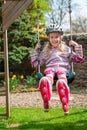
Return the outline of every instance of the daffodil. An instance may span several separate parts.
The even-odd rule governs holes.
[[[16,75],[14,73],[13,78],[16,78]]]
[[[16,77],[16,75],[14,74],[11,79],[14,80]]]
[[[22,75],[21,74],[20,79],[24,79],[24,76]]]
[[[38,29],[34,27],[33,30],[34,31],[36,32],[37,30]]]
[[[39,23],[40,26],[43,26],[45,24],[43,23]]]

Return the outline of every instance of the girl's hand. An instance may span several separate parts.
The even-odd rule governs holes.
[[[39,43],[37,43],[35,47],[35,50],[37,50],[41,48],[41,44]]]
[[[70,41],[69,42],[69,46],[75,46],[73,47],[78,46],[79,46],[78,43],[77,43],[72,40]]]

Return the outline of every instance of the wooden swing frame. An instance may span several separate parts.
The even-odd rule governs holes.
[[[0,76],[4,76],[5,80],[4,83],[5,81],[5,90],[0,91],[0,96],[5,96],[6,102],[6,112],[2,113],[0,113],[0,116],[5,116],[9,117],[10,115],[10,99],[9,84],[9,69],[8,54],[8,40],[7,31],[9,27],[14,21],[17,17],[18,19],[18,15],[19,17],[23,11],[30,5],[32,4],[33,0],[1,0],[2,8],[2,27],[1,25],[2,31],[1,29],[0,34],[4,35],[3,36],[4,46],[4,51],[2,52],[0,52],[0,55],[3,55],[4,57],[4,72],[0,72]]]

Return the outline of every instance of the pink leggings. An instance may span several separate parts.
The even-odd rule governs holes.
[[[65,69],[61,68],[57,69],[56,70],[56,75],[58,78],[58,80],[56,84],[56,88],[61,102],[63,107],[69,103],[70,92],[69,88],[67,84],[66,71]],[[45,71],[46,76],[41,79],[39,85],[40,90],[42,97],[43,101],[45,102],[49,102],[51,98],[52,94],[52,86],[54,82],[54,76],[55,72],[53,68],[47,68]]]

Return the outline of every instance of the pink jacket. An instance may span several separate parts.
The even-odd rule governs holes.
[[[43,49],[39,55],[38,51],[33,50],[30,52],[31,62],[31,63],[33,67],[37,67],[38,66],[38,62],[40,61],[40,65],[45,64],[46,66],[46,68],[51,67],[55,69],[56,68],[62,67],[66,69],[70,69],[70,60],[72,60],[77,63],[80,63],[84,61],[82,47],[82,45],[75,46],[75,52],[72,52],[71,54],[71,48],[66,45],[64,45],[64,52],[61,52],[55,48],[52,48],[52,54],[49,56],[46,55]]]

